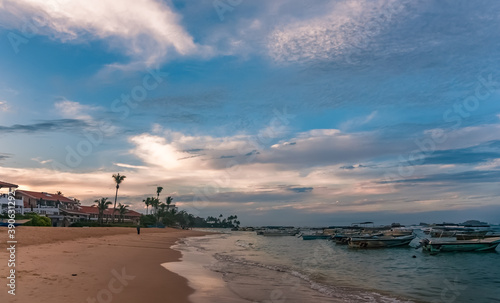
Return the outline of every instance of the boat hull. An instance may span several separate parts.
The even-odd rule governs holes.
[[[323,239],[323,240],[331,238],[331,236],[327,235],[302,235],[303,240],[312,240]]]
[[[473,240],[468,240],[452,242],[436,242],[434,243],[431,241],[423,243],[422,250],[428,251],[432,253],[445,252],[473,252],[494,251],[500,243],[500,237],[498,238],[492,238]]]
[[[349,241],[349,247],[356,248],[385,248],[405,246],[409,245],[410,243],[415,237],[414,234],[410,236],[390,238],[351,238]]]

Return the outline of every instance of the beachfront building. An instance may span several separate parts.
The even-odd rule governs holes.
[[[9,200],[8,198],[10,193],[15,190],[18,186],[18,185],[0,181],[0,190],[2,191],[0,194],[0,213],[7,213],[7,212],[9,208]],[[24,204],[22,200],[17,198],[15,200],[15,206],[14,208],[15,212],[20,214],[24,214]]]
[[[79,206],[79,212],[89,215],[89,220],[97,222],[99,213],[99,209],[95,206]],[[131,223],[136,224],[140,221],[141,214],[135,211],[131,210],[127,210],[127,211],[124,215],[123,219],[124,223]],[[113,208],[109,208],[104,211],[103,216],[103,222],[111,222],[113,215]],[[118,209],[116,209],[115,216],[115,223],[119,218],[121,221],[120,215]]]
[[[22,199],[25,212],[32,212],[49,217],[51,220],[53,226],[68,226],[70,222],[60,210],[78,210],[78,202],[59,194],[52,194],[45,192],[38,192],[23,190],[16,190],[16,199]]]
[[[60,209],[61,214],[64,216],[66,221],[70,224],[75,222],[84,221],[98,222],[99,209],[95,206],[79,206],[74,209]],[[132,210],[127,210],[123,217],[123,222],[136,224],[140,221],[141,214]],[[112,219],[113,209],[106,209],[103,214],[103,219],[104,223],[111,223]],[[115,217],[115,221],[116,223],[119,219],[121,223],[121,218],[117,208],[116,210]]]
[[[17,190],[18,185],[0,181],[0,213],[6,213],[9,207],[9,193],[13,193],[15,198],[15,211],[20,214],[32,212],[50,218],[53,226],[69,226],[73,223],[81,221],[97,221],[99,212],[96,206],[81,206],[76,200],[66,197],[61,194],[53,194],[45,192],[39,192],[24,190]],[[136,224],[140,221],[141,214],[132,210],[127,210],[123,217],[123,222]],[[113,208],[104,211],[104,222],[111,222],[113,214]],[[118,209],[116,209],[115,216],[115,221],[121,218]],[[175,205],[171,205],[170,209],[175,208]]]

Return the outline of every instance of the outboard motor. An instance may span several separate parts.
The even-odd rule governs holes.
[[[430,242],[430,240],[426,238],[421,240],[420,240],[419,244],[420,243],[416,248],[417,249],[422,248],[420,247],[427,246]]]

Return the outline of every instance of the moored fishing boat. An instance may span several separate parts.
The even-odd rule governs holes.
[[[302,235],[302,239],[305,240],[309,240],[324,239],[328,239],[332,236],[321,233],[316,233],[318,234],[307,234],[309,235],[304,234]]]
[[[479,239],[496,237],[500,237],[500,234],[498,233],[489,233],[486,231],[479,231],[477,232],[461,233],[457,233],[455,236],[457,240],[466,240]]]
[[[428,251],[432,253],[443,252],[470,252],[491,251],[495,250],[500,243],[500,237],[496,237],[492,238],[478,239],[468,240],[444,241],[424,239],[420,241],[421,246],[423,250]]]
[[[374,236],[367,238],[368,237],[354,238],[350,238],[348,242],[349,247],[358,248],[384,248],[404,246],[408,245],[416,236],[413,234],[411,235],[394,237],[390,236]]]

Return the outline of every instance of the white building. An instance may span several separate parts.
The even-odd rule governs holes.
[[[73,210],[78,211],[78,203],[75,201],[62,195],[43,192],[36,192],[24,190],[16,190],[16,198],[21,199],[25,210],[25,212],[33,212],[50,217],[53,226],[64,226],[68,224],[65,221],[65,215],[61,213],[61,210]]]
[[[0,193],[0,213],[7,213],[7,212],[9,208],[9,193],[13,192],[17,187],[18,189],[18,185],[0,181],[0,188],[3,192]],[[24,205],[22,199],[15,198],[15,208],[16,213],[24,214]],[[8,191],[4,190],[8,188]]]

